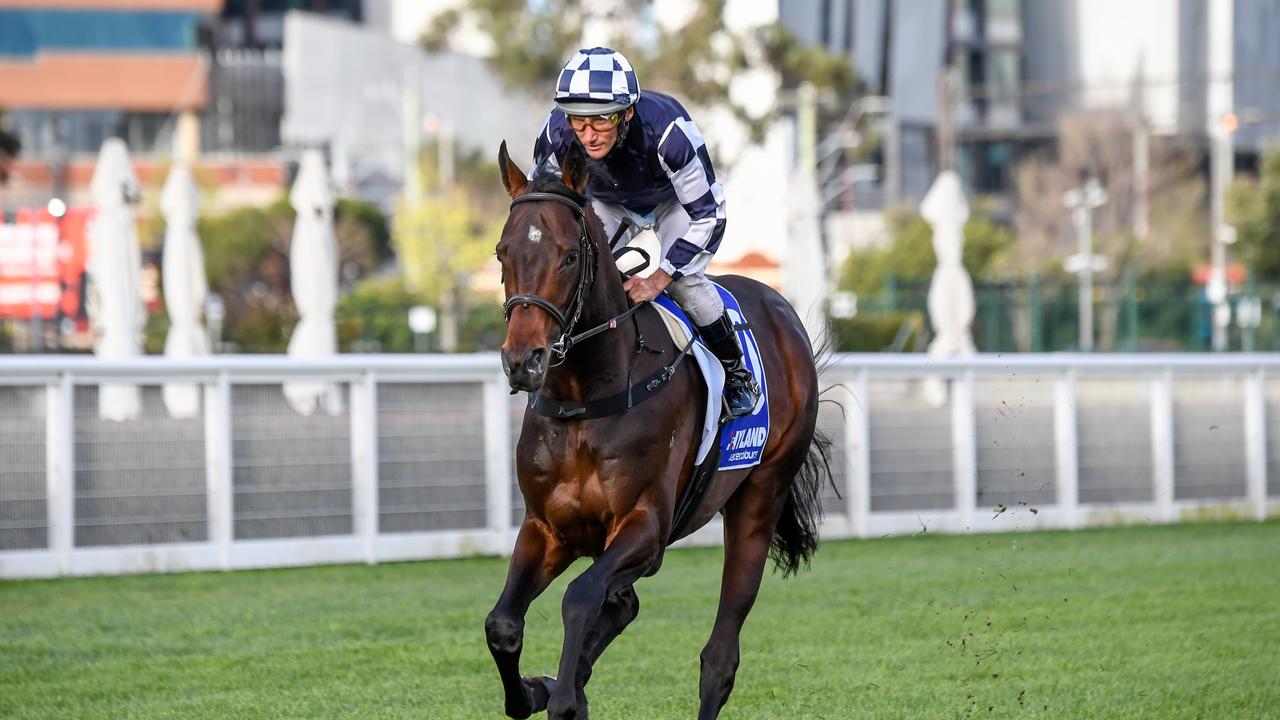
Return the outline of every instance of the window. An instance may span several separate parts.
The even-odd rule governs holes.
[[[0,9],[0,57],[29,57],[41,51],[74,50],[136,50],[182,52],[195,49],[200,15],[186,12],[124,12],[80,10],[22,10]]]

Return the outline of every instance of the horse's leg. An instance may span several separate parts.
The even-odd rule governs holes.
[[[639,600],[633,586],[627,586],[609,596],[605,601],[595,624],[589,632],[584,645],[586,650],[581,657],[579,664],[580,681],[584,688],[590,679],[593,666],[609,645],[637,616],[639,611]]]
[[[591,630],[596,629],[607,599],[629,587],[660,559],[662,550],[658,523],[643,510],[632,514],[615,534],[609,545],[592,566],[569,584],[563,599],[564,642],[556,684],[547,707],[549,720],[584,720],[588,717],[585,696],[582,691],[584,679],[580,670],[582,661],[589,661]],[[607,633],[596,635],[594,645],[603,649],[599,642]],[[620,624],[612,634],[616,635],[622,629]]]
[[[520,678],[519,662],[523,641],[524,617],[530,605],[574,559],[537,524],[526,518],[521,527],[512,556],[507,581],[498,602],[486,618],[485,625],[488,646],[497,665],[505,696],[505,712],[512,718],[522,719],[544,709],[550,693],[550,682],[543,678]]]
[[[772,473],[762,477],[762,470],[757,470],[725,506],[724,563],[719,607],[711,635],[700,656],[701,667],[699,720],[715,720],[732,691],[739,662],[739,636],[746,618],[756,600],[774,531],[784,506],[786,487],[767,480],[777,476]]]

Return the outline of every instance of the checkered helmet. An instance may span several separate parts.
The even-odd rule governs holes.
[[[601,115],[628,108],[639,100],[640,90],[636,73],[627,59],[621,54],[609,48],[596,47],[577,51],[561,72],[554,99],[556,106],[568,115]]]

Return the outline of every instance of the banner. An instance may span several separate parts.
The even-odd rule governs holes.
[[[0,318],[21,319],[67,317],[84,318],[83,293],[86,258],[86,242],[87,226],[92,214],[91,208],[72,208],[61,218],[54,218],[46,209],[18,211],[15,223],[0,223]]]

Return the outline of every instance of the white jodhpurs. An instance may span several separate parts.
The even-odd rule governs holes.
[[[622,221],[626,220],[631,224],[617,244],[624,247],[636,233],[646,226],[652,226],[660,241],[662,257],[661,268],[671,275],[676,270],[664,257],[675,243],[687,233],[690,219],[686,211],[674,198],[660,205],[648,216],[639,216],[618,205],[593,201],[593,209],[602,222],[608,239],[612,239]],[[684,274],[668,286],[666,292],[686,313],[698,327],[706,326],[719,319],[724,312],[724,306],[718,292],[706,277],[704,271],[712,256],[710,252],[702,252],[683,270]]]

